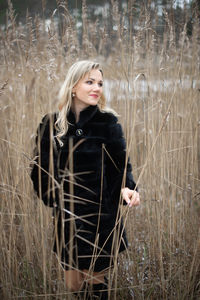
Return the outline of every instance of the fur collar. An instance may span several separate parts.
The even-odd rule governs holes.
[[[80,112],[80,115],[78,123],[76,123],[75,116],[75,115],[70,108],[70,110],[68,114],[67,118],[70,124],[75,124],[79,127],[81,127],[90,120],[91,120],[96,113],[99,109],[97,105],[94,106],[89,106]]]

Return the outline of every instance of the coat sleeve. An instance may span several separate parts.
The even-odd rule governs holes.
[[[126,143],[121,125],[118,123],[116,118],[116,122],[111,123],[108,130],[109,134],[108,142],[106,146],[107,158],[106,156],[107,166],[107,179],[109,187],[111,193],[111,197],[114,202],[119,201],[122,187],[127,187],[131,189],[135,189],[136,185],[133,178],[132,172],[132,168],[129,157],[127,157],[126,148]]]
[[[43,200],[44,204],[51,207],[57,206],[59,202],[58,181],[58,175],[56,163],[57,163],[57,155],[54,143],[53,142],[53,126],[54,124],[52,115],[46,115],[42,120],[37,130],[36,142],[35,151],[35,157],[32,164],[31,178],[33,183],[34,189],[36,192],[38,197]]]

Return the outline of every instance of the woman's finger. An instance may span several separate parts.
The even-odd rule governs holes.
[[[140,203],[140,197],[138,192],[134,191],[134,193],[132,197],[129,205],[130,207],[134,206],[138,206]]]

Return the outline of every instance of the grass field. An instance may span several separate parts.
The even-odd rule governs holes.
[[[174,35],[174,25],[168,20],[163,40],[151,29],[151,21],[140,27],[134,36],[120,24],[119,30],[108,33],[96,24],[88,23],[87,12],[83,10],[83,40],[81,45],[73,20],[65,10],[65,19],[61,32],[52,22],[47,32],[43,19],[27,17],[25,25],[16,24],[13,11],[10,6],[9,15],[9,24],[0,31],[0,149],[1,156],[0,169],[0,233],[0,299],[71,299],[64,287],[63,272],[52,252],[52,233],[51,210],[45,207],[34,195],[31,181],[29,176],[30,170],[29,164],[33,156],[34,135],[39,122],[44,114],[57,109],[56,96],[68,68],[76,59],[92,59],[100,61],[103,66],[106,83],[105,93],[109,99],[109,105],[119,113],[127,140],[127,147],[133,167],[133,173],[141,194],[141,206],[136,209],[122,208],[126,225],[130,246],[128,250],[119,256],[118,267],[114,277],[112,299],[130,299],[131,288],[135,291],[135,299],[160,299],[181,300],[200,298],[200,204],[200,63],[199,24],[194,20],[192,37],[187,37],[184,23],[178,41]],[[113,6],[113,22],[119,22],[120,15]]]

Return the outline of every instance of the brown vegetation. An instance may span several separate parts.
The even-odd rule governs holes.
[[[0,132],[1,171],[0,188],[1,199],[0,206],[0,229],[1,233],[0,248],[0,299],[67,299],[67,292],[64,287],[62,270],[52,252],[52,235],[51,210],[45,207],[34,195],[29,173],[36,128],[44,113],[56,110],[56,95],[68,68],[75,60],[84,58],[100,60],[104,68],[105,77],[110,83],[105,91],[110,100],[109,105],[118,111],[128,141],[127,145],[133,165],[133,172],[141,193],[142,205],[136,209],[123,208],[130,245],[128,251],[119,257],[118,270],[113,283],[112,299],[130,299],[130,289],[134,289],[135,299],[198,299],[200,295],[200,224],[199,220],[200,210],[199,202],[200,194],[200,104],[199,23],[194,20],[192,37],[188,38],[184,24],[178,41],[175,41],[173,24],[166,13],[167,27],[162,41],[151,28],[151,21],[147,12],[142,16],[146,18],[146,25],[140,27],[135,35],[123,25],[123,18],[118,14],[117,6],[113,4],[113,21],[119,29],[108,34],[104,27],[98,27],[98,23],[90,24],[87,19],[87,10],[85,5],[83,11],[83,42],[81,46],[73,19],[65,9],[65,22],[62,22],[62,32],[52,22],[46,32],[44,21],[27,17],[26,25],[16,25],[14,13],[10,4],[9,13],[9,21],[5,29],[0,32],[1,37],[0,98]],[[128,16],[131,23],[131,9]]]

